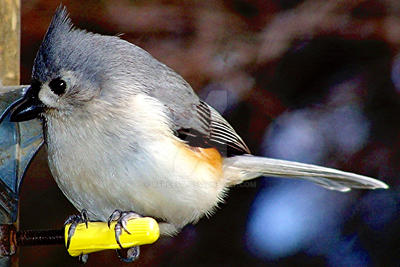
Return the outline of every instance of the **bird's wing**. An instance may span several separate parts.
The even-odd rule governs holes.
[[[224,155],[228,156],[242,154],[250,154],[249,149],[241,138],[224,118],[213,108],[203,101],[199,100],[199,102],[195,107],[195,112],[194,117],[192,122],[178,125],[176,131],[178,137],[187,142],[192,146],[207,147],[215,147]]]
[[[217,148],[222,155],[227,156],[246,154],[250,154],[249,149],[241,138],[224,118],[214,109],[206,103],[198,98],[188,83],[183,80],[180,76],[175,73],[168,75],[179,82],[173,81],[165,84],[175,84],[169,88],[162,88],[150,91],[150,95],[154,96],[166,106],[169,111],[173,129],[176,136],[177,136],[191,146],[204,148],[213,147]]]

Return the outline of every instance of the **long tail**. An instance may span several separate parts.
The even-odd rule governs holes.
[[[378,180],[368,177],[338,170],[314,165],[276,159],[246,155],[242,155],[224,159],[224,172],[226,179],[228,185],[235,185],[247,180],[262,176],[272,176],[288,178],[298,178],[307,180],[315,183],[328,189],[344,192],[348,191],[352,188],[373,189],[379,189],[377,188],[387,189],[388,185]]]

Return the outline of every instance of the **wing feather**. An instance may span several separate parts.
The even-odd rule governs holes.
[[[215,147],[225,156],[246,154],[250,153],[249,149],[240,137],[224,118],[214,109],[205,102],[200,100],[191,87],[183,78],[171,69],[162,63],[158,63],[158,68],[164,70],[157,76],[152,78],[159,79],[159,83],[163,86],[148,86],[148,94],[164,104],[169,113],[170,120],[172,124],[171,126],[175,134],[191,146],[204,147]]]
[[[245,154],[250,154],[250,151],[242,139],[222,116],[214,109],[205,102],[200,100],[198,105],[196,105],[196,114],[197,118],[193,118],[200,124],[195,125],[190,128],[184,127],[177,129],[177,136],[188,143],[190,145],[204,147],[216,147],[222,154],[227,156]]]

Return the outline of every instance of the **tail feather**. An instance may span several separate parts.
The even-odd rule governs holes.
[[[255,178],[259,176],[272,176],[288,178],[298,178],[308,180],[326,188],[332,190],[336,190],[344,192],[348,191],[352,188],[369,189],[379,189],[377,188],[387,189],[388,185],[378,180],[369,177],[315,165],[275,159],[248,155],[243,155],[224,159],[224,163],[225,177],[226,175],[228,185],[235,185],[247,180]]]

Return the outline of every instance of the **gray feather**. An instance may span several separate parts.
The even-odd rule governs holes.
[[[228,172],[240,173],[240,179],[233,178],[229,183],[233,185],[259,176],[272,176],[288,178],[301,178],[315,183],[328,189],[341,191],[343,192],[348,191],[352,188],[369,189],[376,189],[380,188],[385,189],[389,188],[385,183],[369,177],[324,167],[314,165],[275,159],[245,155],[225,159],[224,163]]]

